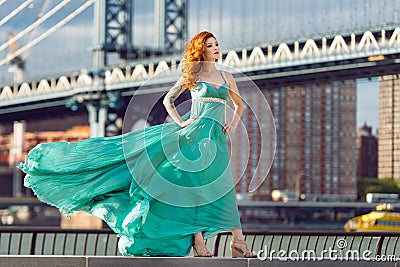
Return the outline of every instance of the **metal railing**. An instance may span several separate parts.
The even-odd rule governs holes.
[[[71,229],[49,228],[37,228],[15,227],[0,228],[0,254],[7,255],[96,255],[111,256],[119,255],[117,248],[118,238],[115,233],[108,229]]]
[[[369,257],[394,255],[399,257],[400,245],[400,232],[363,232],[349,233],[338,231],[321,232],[299,231],[269,231],[265,232],[245,232],[246,241],[252,251],[256,252],[262,250],[266,253],[274,251],[276,256],[278,251],[295,251],[300,254],[307,250],[313,252],[317,255],[323,255],[323,251],[334,250],[344,254],[350,251],[357,251],[361,256],[365,251],[369,251]],[[108,229],[70,229],[50,228],[0,227],[0,254],[5,255],[78,255],[101,256],[113,256],[120,255],[117,248],[118,238],[115,233]],[[214,251],[214,256],[231,257],[229,246],[232,237],[230,233],[222,233],[207,240],[206,244],[210,251]]]
[[[283,231],[270,231],[266,232],[246,232],[245,239],[251,250],[256,252],[262,250],[271,256],[278,256],[277,253],[282,250],[286,253],[293,251],[301,255],[306,251],[314,253],[318,256],[323,255],[327,256],[327,252],[336,250],[338,254],[348,255],[355,251],[361,255],[367,251],[368,257],[386,256],[390,256],[394,255],[399,257],[400,245],[400,232],[351,232],[351,233],[339,231]],[[224,233],[216,236],[213,247],[214,255],[218,255],[223,257],[231,255],[229,249],[231,237],[231,233]]]

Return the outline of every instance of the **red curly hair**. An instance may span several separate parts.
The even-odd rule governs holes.
[[[202,31],[194,36],[189,43],[185,48],[184,53],[184,58],[182,61],[182,65],[183,79],[182,84],[190,90],[195,86],[199,76],[202,69],[202,61],[204,61],[203,55],[206,48],[205,43],[207,39],[211,37],[215,38],[213,33],[206,31]]]

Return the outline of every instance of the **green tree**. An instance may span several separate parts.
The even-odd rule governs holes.
[[[358,181],[358,199],[361,201],[365,201],[365,197],[367,193],[400,193],[400,186],[399,184],[395,182],[393,178],[384,178],[380,179],[376,178],[359,178]]]

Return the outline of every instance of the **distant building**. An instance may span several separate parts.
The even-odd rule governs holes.
[[[396,75],[388,75],[380,77],[379,98],[379,122],[378,145],[378,178],[384,178],[391,177],[398,181],[400,180],[400,78]]]
[[[262,94],[251,84],[240,84],[241,94],[244,100],[244,111],[242,117],[243,126],[241,125],[232,133],[230,142],[231,146],[231,167],[233,175],[236,180],[236,191],[238,200],[247,200],[252,199],[265,200],[271,198],[271,189],[268,183],[268,179],[253,193],[249,193],[249,186],[252,180],[258,185],[265,176],[262,176],[263,173],[267,174],[274,159],[275,145],[275,130],[273,116]],[[260,161],[260,154],[264,157]],[[267,136],[262,136],[263,133]],[[230,119],[228,114],[228,121]]]
[[[65,131],[51,131],[29,132],[25,132],[23,135],[22,160],[24,160],[29,151],[39,143],[54,142],[76,142],[90,137],[90,127],[85,125],[81,126],[75,126]],[[0,135],[0,181],[2,184],[0,191],[0,197],[11,196],[13,191],[13,174],[14,162],[13,164],[12,145],[13,133]],[[30,192],[23,189],[23,193]],[[16,163],[17,163],[21,160],[18,159]],[[31,193],[27,193],[28,196]]]
[[[357,138],[357,150],[358,154],[357,159],[357,177],[359,178],[368,177],[375,178],[377,177],[378,147],[378,138],[372,134],[372,127],[366,126],[366,122],[359,130]]]
[[[253,194],[253,199],[270,199],[272,190],[284,190],[305,195],[306,199],[316,200],[339,201],[355,200],[357,196],[356,173],[356,80],[347,80],[345,81],[337,81],[288,86],[277,88],[268,88],[268,84],[259,86],[263,91],[273,111],[277,137],[274,161],[268,177],[260,189]],[[250,154],[248,159],[245,151],[232,155],[233,166],[236,168],[248,160],[247,165],[250,171],[254,168],[258,159],[254,156],[257,152],[256,147],[260,147],[261,138],[254,125],[254,119],[245,115],[243,120],[247,128],[250,147]],[[237,186],[237,192],[246,193],[245,187],[249,184],[242,180]],[[257,99],[251,105],[256,105],[253,109],[257,111]],[[237,143],[242,144],[247,136],[242,136],[243,141]],[[249,173],[244,173],[245,176],[249,177]],[[258,114],[260,118],[264,114]]]

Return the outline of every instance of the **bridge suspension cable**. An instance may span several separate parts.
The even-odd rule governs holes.
[[[7,0],[0,0],[0,6],[4,4],[6,1]]]
[[[1,20],[0,21],[0,27],[13,17],[16,15],[25,8],[33,2],[35,0],[28,0],[15,9],[5,17]],[[5,0],[1,2],[0,1],[0,6],[5,3]]]
[[[43,33],[24,46],[19,49],[13,53],[9,55],[4,59],[0,61],[0,67],[9,62],[13,59],[32,47],[50,35],[63,26],[82,12],[95,2],[97,0],[89,0],[83,4],[78,8],[72,12],[66,17],[48,30]]]
[[[42,17],[48,12],[49,12],[50,8],[49,8],[51,0],[45,0],[45,2],[43,3],[39,12],[36,16],[36,20],[38,20]],[[35,35],[38,28],[38,27],[31,31],[27,37],[27,39],[26,43],[28,43],[31,39],[32,41],[33,36]]]
[[[0,52],[24,36],[31,31],[35,29],[41,24],[56,13],[71,1],[72,0],[64,0],[48,12],[42,17],[37,20],[25,29],[9,40],[5,43],[0,46]]]

